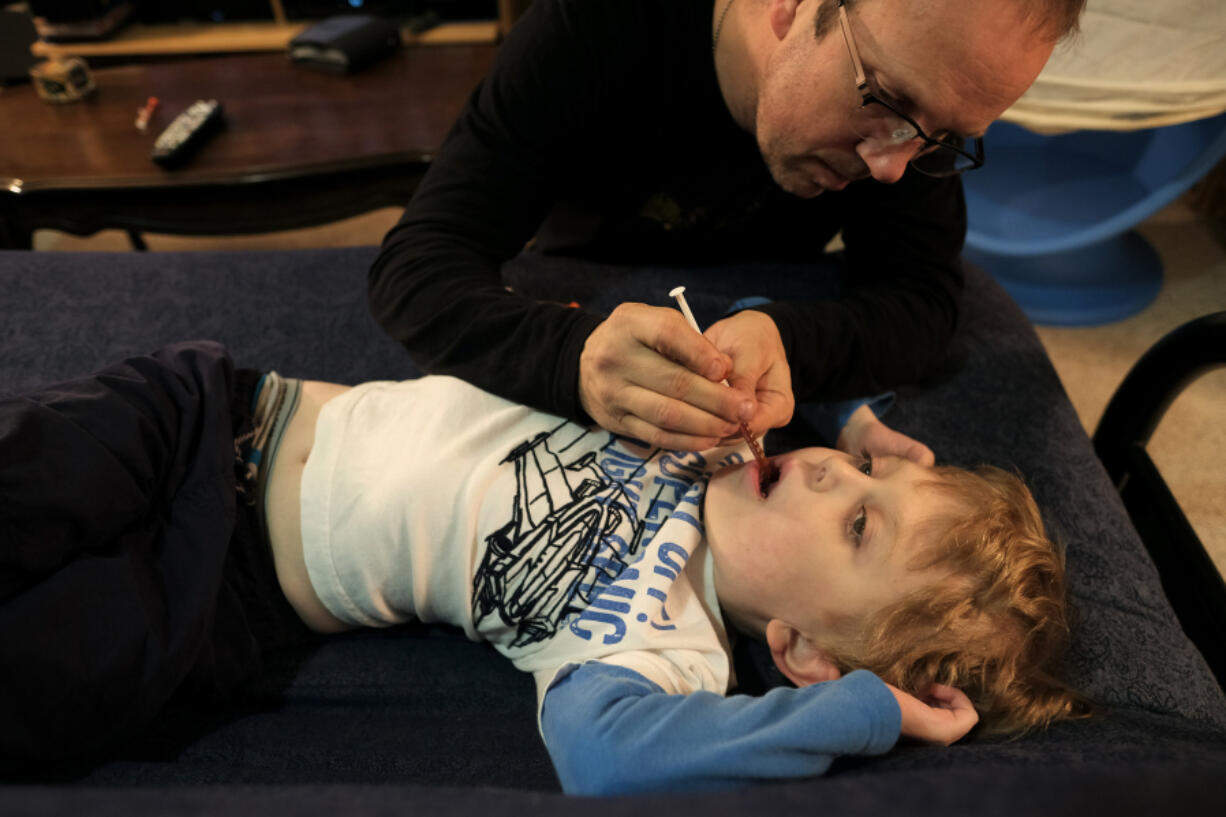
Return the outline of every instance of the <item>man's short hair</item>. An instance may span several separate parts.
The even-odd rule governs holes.
[[[1013,0],[1021,13],[1023,22],[1031,24],[1034,31],[1056,42],[1073,35],[1077,32],[1080,17],[1086,5],[1086,0]],[[815,33],[818,40],[822,39],[837,24],[838,14],[836,0],[822,0],[815,19]],[[848,8],[870,0],[845,0]],[[876,2],[898,2],[898,0],[871,0]]]

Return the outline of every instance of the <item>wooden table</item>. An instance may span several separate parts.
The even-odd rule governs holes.
[[[496,46],[480,44],[410,47],[356,75],[334,75],[293,65],[283,53],[200,58],[99,69],[93,73],[99,90],[89,99],[70,105],[47,105],[28,84],[0,90],[0,246],[30,248],[33,230],[48,227],[84,236],[105,228],[190,235],[253,233],[315,225],[383,207],[405,204],[469,94],[490,66]],[[223,104],[228,125],[182,168],[167,172],[149,158],[156,137],[178,113],[199,98],[216,98]],[[161,102],[144,134],[134,127],[136,112],[150,95]]]

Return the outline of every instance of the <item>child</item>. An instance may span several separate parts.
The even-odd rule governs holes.
[[[942,680],[971,688],[991,728],[1013,730],[1048,722],[1071,700],[1041,673],[1064,631],[1062,566],[1024,485],[1001,471],[932,470],[895,457],[876,461],[820,448],[778,457],[781,476],[765,499],[742,447],[687,453],[661,451],[512,404],[452,378],[425,378],[401,383],[367,383],[354,389],[307,382],[268,476],[269,530],[281,586],[306,623],[323,632],[416,619],[461,625],[471,638],[488,641],[537,678],[543,735],[566,790],[587,793],[726,785],[731,781],[816,774],[839,754],[885,752],[901,733],[948,744],[977,722],[970,700]],[[723,698],[731,682],[725,622],[768,643],[778,668],[802,689],[777,691],[763,699]],[[895,687],[866,672],[843,672],[868,665]]]
[[[901,734],[944,744],[961,738],[982,715],[988,728],[1017,731],[1073,713],[1075,698],[1048,675],[1064,632],[1062,565],[1023,486],[1005,473],[929,469],[894,457],[876,461],[815,448],[777,458],[781,476],[765,499],[758,493],[755,469],[738,447],[691,454],[655,450],[518,406],[447,377],[346,387],[267,376],[259,390],[246,459],[254,466],[245,491],[265,514],[277,583],[302,622],[321,632],[415,620],[448,622],[493,645],[537,679],[542,734],[567,792],[601,793],[706,787],[818,774],[838,755],[884,753]],[[152,426],[171,434],[195,395],[225,389],[230,363],[215,345],[197,344],[174,348],[93,382],[113,384]],[[799,688],[775,690],[760,698],[725,696],[732,684],[728,647],[737,631],[766,640],[777,666]],[[176,495],[201,493],[176,476]],[[191,473],[204,452],[175,471]]]

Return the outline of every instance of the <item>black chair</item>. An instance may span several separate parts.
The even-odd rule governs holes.
[[[1226,310],[1195,319],[1168,333],[1144,354],[1127,374],[1108,404],[1093,437],[1094,448],[1120,494],[1132,522],[1159,571],[1164,590],[1186,634],[1199,649],[1220,684],[1226,689],[1226,584],[1149,455],[1145,447],[1169,406],[1192,382],[1209,371],[1226,365]]]

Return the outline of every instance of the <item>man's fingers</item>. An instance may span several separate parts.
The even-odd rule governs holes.
[[[672,309],[648,307],[652,312],[641,315],[644,333],[639,337],[642,342],[659,353],[712,382],[719,383],[727,377],[732,367],[732,361],[729,356],[722,353],[706,338],[692,327],[680,312]]]
[[[717,350],[711,342],[694,330],[678,310],[635,304],[622,304],[610,315],[608,322],[613,329],[620,325],[632,333],[635,346],[617,350],[618,375],[625,381],[661,395],[685,402],[728,421],[738,423],[751,416],[755,408],[750,394],[727,388],[722,381],[732,367],[730,358]],[[637,411],[638,416],[650,422],[652,417]]]
[[[679,432],[667,431],[644,421],[632,415],[626,415],[616,433],[638,440],[650,446],[676,451],[697,451],[715,447],[721,444],[719,437],[697,436]]]
[[[678,365],[670,362],[666,364],[644,368],[634,374],[633,381],[647,390],[688,404],[732,423],[739,423],[753,416],[755,409],[754,401],[746,398],[744,394],[721,383],[709,381]]]
[[[670,397],[648,388],[630,387],[625,390],[620,405],[623,411],[623,422],[630,422],[632,418],[659,430],[661,434],[689,436],[713,441],[736,432],[738,424],[698,407],[691,402]],[[663,436],[651,438],[638,438],[657,445],[665,445]],[[727,391],[726,387],[718,384],[716,387]]]
[[[759,377],[749,388],[732,388],[720,381],[733,370],[733,358],[717,349],[713,342],[695,331],[677,310],[638,304],[622,304],[588,338],[580,358],[579,396],[582,407],[601,427],[663,447],[693,450],[718,444],[720,439],[736,434],[741,422],[752,420],[755,434],[786,423],[791,415],[791,391],[785,360],[772,364],[774,370],[782,372],[785,382],[779,394],[769,378]]]
[[[729,377],[730,384],[735,388],[753,396],[756,408],[748,424],[752,434],[759,436],[771,428],[780,427],[790,421],[794,408],[790,369],[778,331],[772,319],[765,314],[747,310],[719,321],[710,328],[707,333],[718,347],[731,355],[734,367]]]
[[[771,429],[782,427],[791,421],[794,412],[795,404],[790,391],[786,393],[766,392],[758,391],[758,408],[752,419],[748,424],[752,433],[756,436],[760,436]]]
[[[610,431],[637,439],[650,445],[676,450],[697,450],[718,445],[721,438],[734,432],[738,425],[688,403],[621,379],[611,378],[588,390],[597,399],[586,410],[599,425]],[[720,389],[727,391],[722,385],[715,385]]]
[[[723,384],[707,380],[674,361],[664,358],[644,348],[641,353],[628,357],[625,366],[616,371],[609,371],[604,379],[603,402],[666,429],[702,435],[714,433],[709,423],[719,419],[725,425],[735,425],[753,416],[756,404],[743,394]],[[701,417],[705,424],[697,424]]]
[[[642,388],[628,386],[618,405],[618,413],[602,425],[609,430],[636,439],[653,446],[674,450],[699,450],[720,445],[721,438],[731,433],[737,426],[683,402],[671,399]]]

